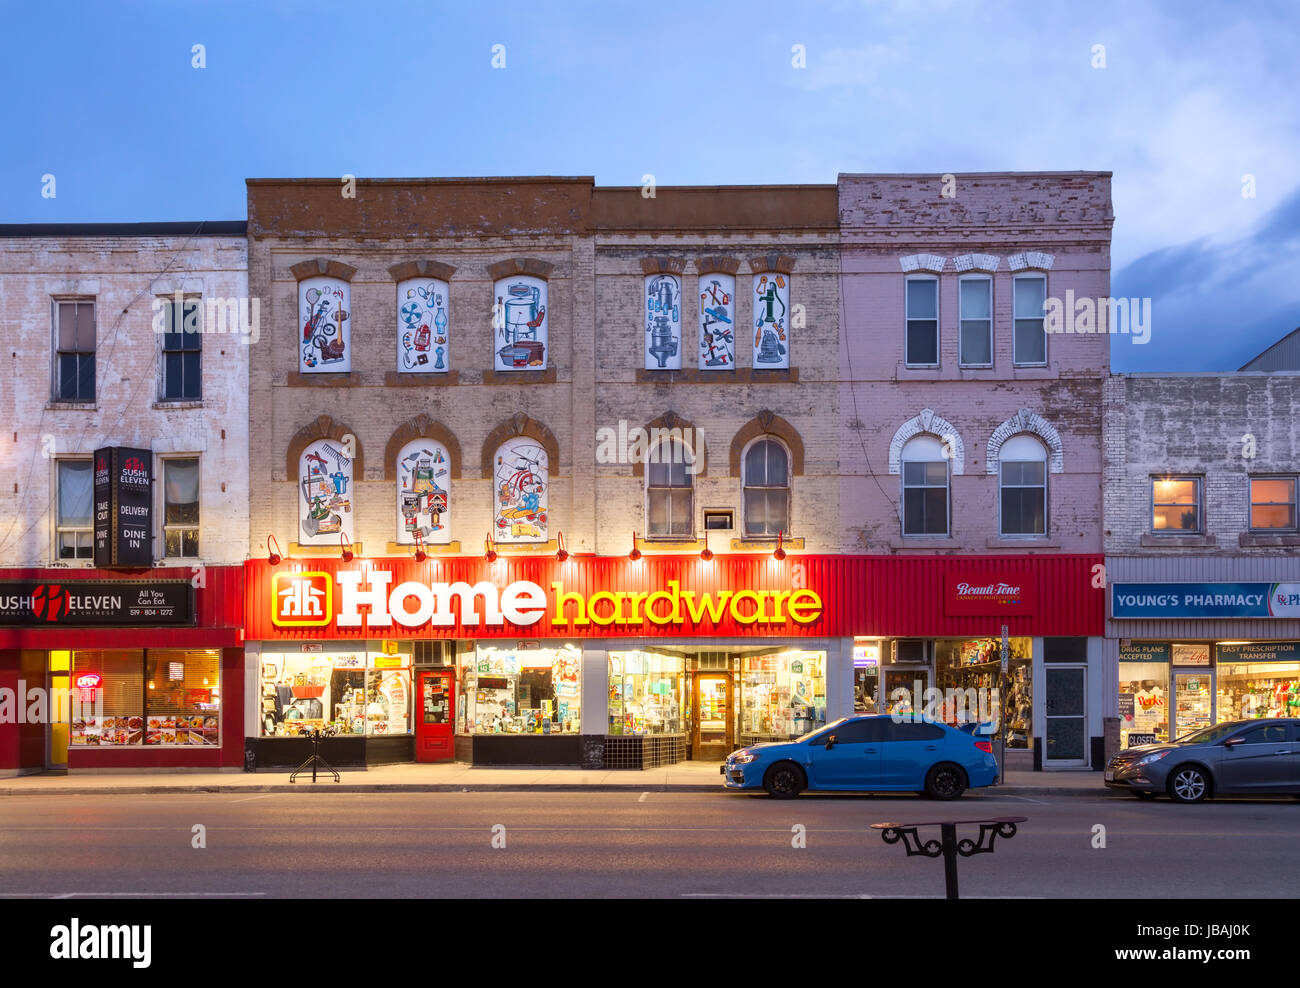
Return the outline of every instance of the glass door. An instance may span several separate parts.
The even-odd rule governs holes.
[[[899,714],[920,713],[924,711],[925,703],[925,693],[930,684],[930,671],[928,667],[886,669],[885,674],[884,693],[877,709],[882,713]]]
[[[1086,765],[1088,761],[1086,666],[1049,665],[1044,666],[1045,686],[1045,761],[1054,766]]]
[[[1175,738],[1213,724],[1213,669],[1201,668],[1195,671],[1175,671],[1174,702]]]
[[[729,674],[700,672],[695,677],[695,722],[694,740],[695,758],[703,760],[723,760],[731,752],[731,678]]]

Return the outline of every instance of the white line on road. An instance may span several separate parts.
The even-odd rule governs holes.
[[[242,798],[230,801],[232,803],[239,803],[268,797],[277,794],[271,793],[267,793],[254,796]]]
[[[798,894],[788,893],[683,893],[682,897],[688,898],[725,899],[876,899],[940,899],[944,896],[903,895],[895,894],[878,895],[865,893],[853,894],[829,894],[822,893]],[[1041,899],[1046,898],[1039,896],[962,896],[968,899]]]
[[[649,794],[648,792],[643,792],[637,801],[640,803],[645,802]]]
[[[267,892],[70,892],[57,894],[51,893],[0,893],[0,898],[34,898],[67,899],[84,897],[95,898],[121,897],[126,898],[176,898],[221,897],[226,898],[267,896]]]

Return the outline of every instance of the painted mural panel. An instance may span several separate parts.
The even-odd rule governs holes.
[[[549,487],[549,466],[547,452],[539,443],[529,437],[516,437],[508,440],[499,447],[495,458],[494,477],[494,540],[504,543],[547,542],[548,536],[547,504]]]
[[[680,369],[682,365],[681,342],[681,279],[671,274],[656,274],[645,277],[645,369]]]
[[[342,442],[324,438],[308,445],[301,455],[299,466],[299,543],[303,545],[341,545],[341,534],[352,540],[355,520],[353,482],[353,460],[344,454]]]
[[[299,283],[300,371],[304,373],[338,373],[351,371],[350,284],[337,278],[321,276],[303,280]]]
[[[545,280],[530,276],[518,275],[496,281],[493,313],[495,361],[497,371],[544,371],[547,364],[548,324],[547,310],[548,298],[548,286]]]
[[[776,273],[762,273],[754,276],[754,335],[753,368],[786,368],[790,367],[789,312],[789,281],[787,275]]]
[[[398,454],[397,469],[398,544],[415,544],[417,533],[424,544],[448,544],[451,540],[450,485],[450,461],[446,448],[434,440],[421,438],[406,444]]]
[[[733,275],[722,273],[707,273],[699,277],[699,367],[703,370],[733,370],[735,365],[735,279]]]
[[[449,287],[443,280],[420,277],[405,280],[397,284],[398,315],[397,334],[397,370],[401,373],[446,373],[450,367],[449,326]]]

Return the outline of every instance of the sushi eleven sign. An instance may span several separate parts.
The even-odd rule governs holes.
[[[488,580],[435,582],[396,579],[396,573],[380,568],[274,572],[267,583],[270,622],[276,629],[336,629],[342,632],[417,630],[442,628],[538,630],[539,624],[561,634],[629,634],[639,629],[669,628],[682,633],[713,634],[723,630],[748,630],[758,634],[779,634],[783,629],[813,627],[825,616],[824,596],[815,589],[796,585],[783,588],[686,589],[680,579],[668,579],[652,589],[614,588],[589,592],[571,588],[561,578],[544,581],[517,580],[501,583]]]

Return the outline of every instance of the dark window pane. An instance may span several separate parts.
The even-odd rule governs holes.
[[[945,738],[945,732],[943,728],[934,724],[905,722],[901,723],[883,719],[884,731],[883,741],[928,741],[939,740]]]
[[[168,399],[177,399],[182,396],[183,368],[182,357],[181,353],[165,353],[164,358],[164,396]]]
[[[982,320],[963,320],[960,327],[961,343],[961,362],[967,364],[987,364],[992,363],[990,343],[989,322]]]
[[[925,481],[925,464],[918,462],[905,462],[903,465],[903,472],[904,484],[908,486],[917,486],[922,485]]]
[[[907,281],[906,315],[908,319],[937,319],[937,281],[926,279],[916,279]]]
[[[857,744],[881,741],[884,731],[882,721],[873,719],[864,719],[849,722],[839,725],[828,733],[836,736],[836,745],[847,744]]]
[[[1038,487],[1004,487],[1002,491],[1002,530],[1004,534],[1021,535],[1045,534],[1044,488]]]
[[[1001,464],[1002,480],[1003,485],[1019,485],[1022,481],[1022,464],[1018,462],[1004,462]]]
[[[197,399],[201,397],[201,354],[190,350],[183,355],[184,367],[184,386],[183,391],[184,397],[191,399]]]
[[[1037,363],[1044,363],[1046,359],[1045,355],[1046,341],[1043,320],[1039,319],[1015,319],[1014,359],[1016,363],[1026,364]]]
[[[938,364],[938,345],[937,320],[909,320],[907,324],[905,362],[909,364]]]
[[[787,484],[787,460],[784,448],[777,443],[769,441],[765,443],[767,447],[767,484],[772,486],[783,485]]]
[[[930,462],[926,464],[926,481],[928,485],[947,485],[947,466],[946,462]]]
[[[767,483],[766,456],[766,442],[758,442],[749,448],[745,457],[745,482],[749,485],[762,485]]]
[[[63,400],[77,400],[77,374],[78,358],[76,354],[60,354],[58,360],[59,368],[58,397]]]
[[[93,352],[78,355],[77,386],[77,396],[78,400],[93,401],[95,396],[95,356]]]
[[[947,487],[942,488],[928,488],[924,489],[926,521],[926,534],[945,534],[947,530]]]

